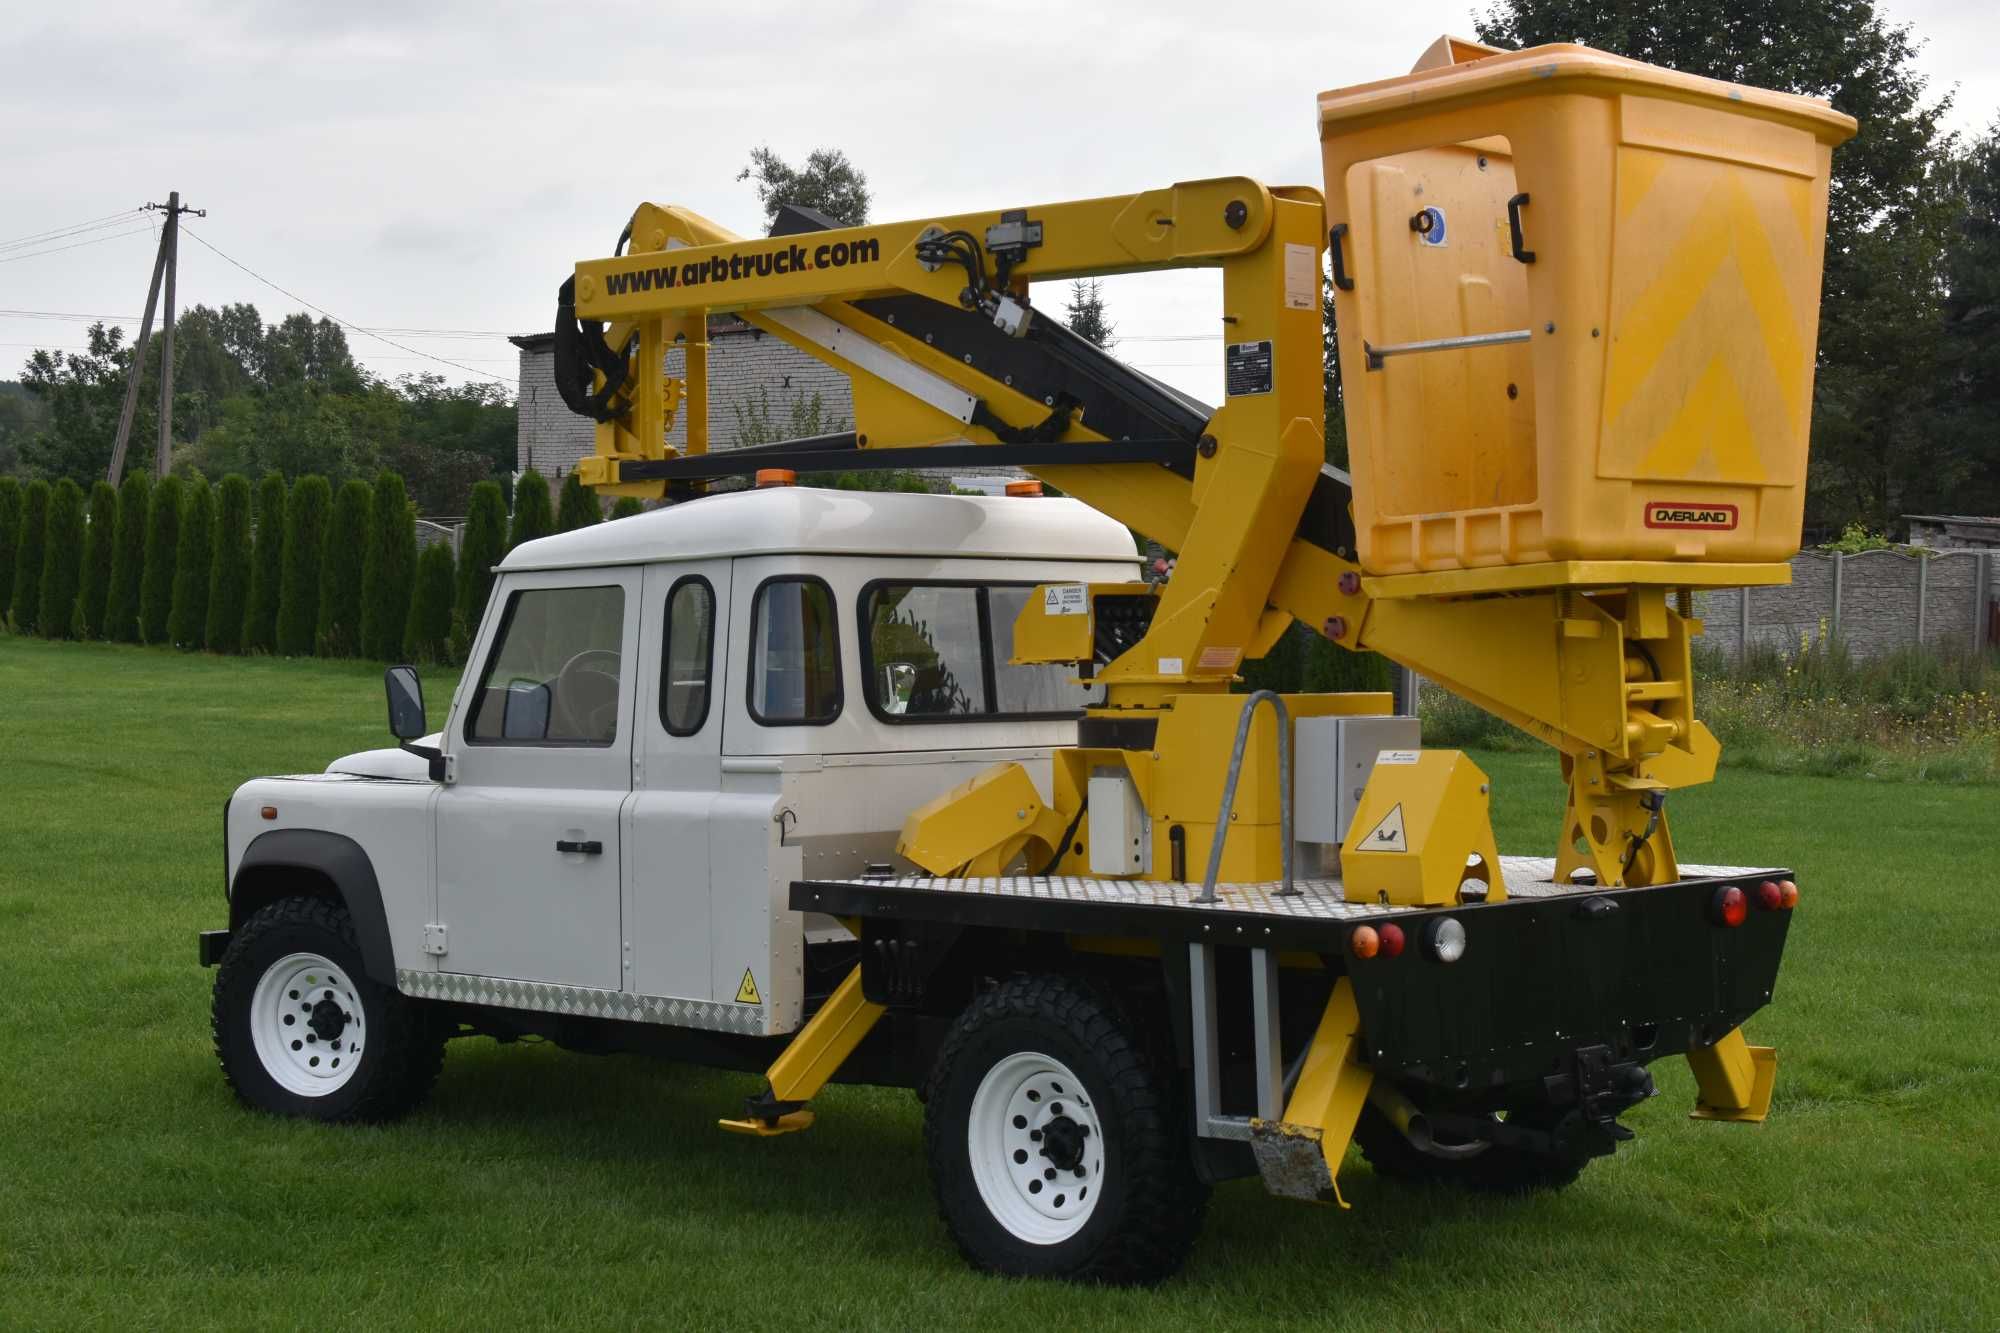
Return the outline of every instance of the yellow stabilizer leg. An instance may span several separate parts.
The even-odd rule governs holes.
[[[1372,1072],[1354,1060],[1360,1051],[1359,1017],[1351,981],[1343,976],[1336,984],[1314,1036],[1296,1086],[1279,1122],[1252,1118],[1252,1145],[1267,1188],[1273,1193],[1312,1200],[1331,1199],[1344,1209],[1351,1207],[1339,1193],[1336,1176],[1372,1082]]]
[[[868,1001],[863,995],[860,966],[856,966],[768,1069],[769,1092],[751,1099],[750,1113],[741,1119],[721,1119],[718,1125],[727,1131],[765,1137],[806,1129],[814,1122],[813,1112],[795,1107],[817,1094],[885,1012],[885,1006]],[[770,1114],[758,1114],[759,1104],[772,1108]]]
[[[1768,1115],[1774,1088],[1777,1063],[1774,1047],[1749,1046],[1739,1027],[1706,1049],[1689,1050],[1686,1057],[1698,1083],[1698,1101],[1690,1118],[1755,1123],[1762,1123]]]

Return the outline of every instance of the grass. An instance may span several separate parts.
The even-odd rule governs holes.
[[[0,637],[0,1326],[142,1326],[1203,1327],[1257,1324],[1350,1328],[1993,1327],[2000,1323],[2000,1072],[1996,840],[1990,791],[1930,784],[1883,792],[1867,782],[1737,772],[1674,799],[1675,834],[1686,858],[1795,865],[1804,893],[1776,1005],[1751,1027],[1782,1059],[1774,1116],[1764,1127],[1690,1123],[1691,1079],[1682,1063],[1655,1067],[1664,1094],[1627,1118],[1640,1136],[1560,1196],[1505,1203],[1393,1186],[1350,1161],[1347,1214],[1269,1199],[1253,1181],[1222,1187],[1186,1274],[1156,1291],[1087,1290],[985,1279],[964,1270],[935,1219],[921,1162],[919,1109],[908,1092],[834,1088],[809,1134],[763,1143],[713,1130],[756,1081],[748,1076],[476,1041],[454,1043],[433,1102],[398,1126],[354,1129],[279,1121],[242,1111],[221,1084],[206,1037],[209,975],[194,966],[194,932],[223,922],[218,817],[227,790],[255,773],[306,770],[384,739],[379,672],[367,666],[191,656]],[[1547,756],[1485,753],[1502,847],[1523,853],[1548,845],[1561,795]]]

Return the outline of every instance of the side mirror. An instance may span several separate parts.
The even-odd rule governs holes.
[[[385,676],[389,731],[400,741],[409,742],[428,733],[425,706],[420,678],[415,668],[407,665],[388,667]]]
[[[905,714],[913,695],[918,672],[914,664],[906,662],[892,662],[882,665],[884,711],[892,715]]]

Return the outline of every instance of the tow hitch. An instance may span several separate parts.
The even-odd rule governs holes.
[[[1632,1130],[1618,1123],[1619,1115],[1658,1093],[1649,1071],[1637,1061],[1617,1061],[1612,1047],[1600,1045],[1578,1048],[1572,1055],[1570,1072],[1549,1075],[1543,1085],[1550,1108],[1569,1108],[1540,1128],[1494,1117],[1427,1111],[1423,1117],[1425,1130],[1460,1141],[1479,1141],[1544,1156],[1591,1157],[1610,1155],[1618,1143],[1635,1137]]]

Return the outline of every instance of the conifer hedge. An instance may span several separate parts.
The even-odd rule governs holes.
[[[404,634],[403,655],[406,660],[422,663],[445,663],[451,660],[450,644],[456,587],[455,561],[448,543],[438,542],[425,548],[420,556]]]
[[[643,502],[635,496],[622,496],[615,502],[610,514],[610,519],[615,520],[638,515],[645,512]]]
[[[346,482],[335,494],[322,553],[317,643],[320,655],[331,657],[354,657],[361,653],[362,576],[363,556],[369,533],[372,493],[368,484],[357,479]]]
[[[115,555],[118,493],[106,480],[93,483],[89,499],[88,521],[84,536],[80,580],[73,630],[78,638],[99,639],[104,637],[111,569]]]
[[[493,568],[504,557],[507,520],[504,495],[497,481],[482,481],[473,487],[467,522],[462,535],[457,574],[455,609],[462,631],[468,635],[477,626],[484,611],[493,581]]]
[[[250,577],[249,554],[251,515],[253,495],[248,478],[233,472],[222,479],[217,494],[217,512],[203,642],[208,651],[230,654],[242,653]]]
[[[136,469],[128,473],[118,490],[116,524],[102,637],[112,642],[138,642],[140,589],[144,569],[148,506],[152,490],[150,473]]]
[[[206,613],[213,563],[216,525],[216,493],[205,477],[197,475],[187,487],[181,517],[167,635],[168,641],[185,651],[199,651],[203,646],[206,627]]]
[[[85,498],[80,488],[68,478],[60,479],[51,493],[46,521],[43,569],[39,592],[38,629],[44,638],[71,638],[75,624],[85,527]]]
[[[518,478],[514,492],[514,511],[505,549],[510,551],[526,542],[550,535],[554,530],[554,519],[547,482],[535,469],[529,468]]]
[[[180,478],[169,475],[152,488],[147,510],[147,526],[140,594],[139,620],[141,641],[150,644],[167,643],[173,599],[185,485]]]
[[[564,480],[557,517],[558,532],[567,532],[599,523],[603,518],[595,493],[583,485],[575,471],[571,471]]]
[[[275,472],[266,474],[257,487],[254,540],[248,598],[243,629],[243,652],[271,653],[276,650],[278,616],[283,577],[283,553],[286,528],[287,490],[283,476]]]
[[[0,627],[4,627],[12,597],[14,559],[19,540],[22,503],[22,492],[18,480],[10,476],[0,477]]]
[[[277,626],[277,652],[287,656],[309,656],[315,651],[317,630],[322,558],[332,494],[329,482],[322,476],[310,475],[300,479],[292,489],[285,510],[281,584]]]
[[[23,493],[23,502],[15,553],[10,609],[15,629],[23,634],[37,630],[47,522],[52,490],[45,480],[31,481]]]
[[[387,469],[379,474],[374,486],[368,537],[363,551],[361,638],[363,655],[390,662],[401,657],[417,560],[413,510],[401,475]]]

